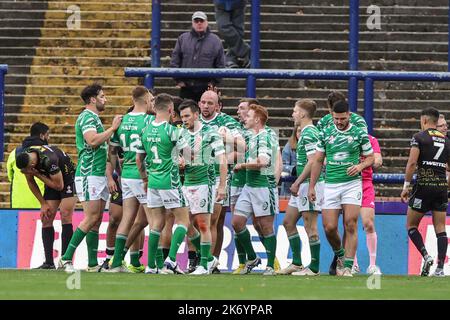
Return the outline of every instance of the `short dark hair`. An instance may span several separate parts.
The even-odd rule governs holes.
[[[300,99],[294,104],[308,113],[308,118],[312,119],[314,117],[317,107],[317,105],[315,101],[311,99]]]
[[[39,135],[41,134],[45,134],[49,131],[49,127],[45,124],[41,122],[35,122],[30,128],[30,136],[37,137],[41,136]]]
[[[189,99],[185,99],[179,106],[179,111],[181,114],[181,111],[185,109],[190,108],[190,110],[194,113],[200,113],[200,108],[199,108],[197,103],[193,100]]]
[[[23,152],[16,155],[16,164],[17,168],[22,169],[26,168],[27,167],[30,160],[30,157],[28,153],[24,152]]]
[[[439,118],[439,112],[436,108],[430,107],[423,110],[422,111],[421,116],[425,116],[429,117],[429,118],[433,123],[437,123]]]
[[[173,103],[172,97],[170,95],[163,93],[159,94],[158,94],[155,99],[155,103],[154,107],[155,111],[167,111],[169,107],[170,104]]]
[[[142,86],[138,86],[133,89],[132,94],[133,100],[137,100],[141,101],[145,95],[150,94],[149,90],[146,87]]]
[[[255,98],[243,98],[241,99],[240,99],[239,103],[248,103],[248,106],[253,105],[251,104],[260,105],[259,100]]]
[[[183,101],[183,99],[181,97],[177,96],[172,96],[172,100],[174,105],[174,112],[178,115],[176,116],[180,117],[180,111],[179,107]]]
[[[340,100],[333,104],[332,111],[336,113],[342,113],[349,112],[349,106],[347,102],[345,101]]]
[[[98,95],[103,88],[102,87],[100,84],[93,84],[84,88],[80,96],[85,104],[89,104],[90,102],[90,98],[95,97]]]
[[[335,103],[339,101],[346,101],[346,97],[345,96],[342,92],[338,91],[331,91],[327,98],[327,105],[329,109],[332,109]]]

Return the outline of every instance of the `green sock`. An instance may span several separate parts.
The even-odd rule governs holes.
[[[200,265],[204,267],[207,271],[207,265],[210,255],[212,259],[212,257],[210,252],[211,246],[211,242],[201,242],[200,245],[201,257],[200,261]]]
[[[156,267],[157,265],[158,269],[162,269],[164,266],[164,258],[163,251],[161,247],[158,247],[156,254]]]
[[[341,247],[339,250],[335,250],[334,252],[337,257],[340,258],[344,257],[345,252],[344,248]]]
[[[345,257],[344,266],[345,268],[349,268],[352,269],[354,261],[354,258],[351,258]]]
[[[300,266],[302,265],[301,254],[301,242],[300,237],[298,233],[296,233],[288,237],[290,245],[292,252],[292,256],[293,258],[292,263],[295,265]]]
[[[117,234],[115,242],[115,249],[114,253],[113,260],[111,267],[112,268],[120,267],[122,264],[124,247],[127,240],[127,236],[122,234]]]
[[[319,272],[320,258],[320,240],[316,240],[318,241],[311,241],[310,244],[311,258],[311,262],[309,266],[310,270],[316,273]]]
[[[274,267],[274,263],[276,251],[276,236],[273,234],[270,235],[265,237],[265,245],[268,258],[267,265],[269,267],[275,268]]]
[[[88,254],[88,265],[89,267],[93,267],[98,265],[97,255],[98,249],[99,240],[99,236],[98,232],[94,231],[87,232],[86,239]]]
[[[158,245],[160,237],[160,232],[154,230],[150,230],[148,241],[148,267],[153,269],[156,268],[156,264],[155,264]]]
[[[251,243],[251,240],[250,233],[247,228],[244,228],[241,232],[237,233],[236,234],[237,237],[247,255],[248,260],[252,260],[256,259],[256,254]]]
[[[264,242],[265,244],[265,237],[263,235],[259,235],[260,242],[265,246]]]
[[[80,228],[77,228],[73,234],[73,235],[68,246],[64,255],[62,256],[62,260],[72,260],[76,249],[82,241],[86,235],[85,231],[84,233]]]
[[[200,233],[197,233],[196,235],[191,238],[189,238],[189,239],[194,246],[197,252],[201,251],[201,247],[200,238],[201,238]]]
[[[246,253],[244,248],[236,235],[234,237],[236,250],[238,255],[239,264],[245,264],[246,262]]]
[[[187,231],[187,227],[183,225],[178,225],[173,234],[169,253],[169,258],[174,262],[176,261],[176,257],[179,247],[183,241],[186,235]]]
[[[134,266],[135,267],[140,267],[141,264],[139,260],[139,251],[131,251],[130,254],[130,264]]]

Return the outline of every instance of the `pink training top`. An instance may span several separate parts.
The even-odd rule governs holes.
[[[373,177],[373,170],[371,166],[363,170],[361,174],[362,174],[362,181],[367,180],[371,181]],[[370,135],[368,135],[369,137],[369,139],[373,149],[373,152],[376,153],[380,154],[381,152],[380,148],[379,143],[376,138]],[[364,157],[361,157],[361,161],[364,160]]]

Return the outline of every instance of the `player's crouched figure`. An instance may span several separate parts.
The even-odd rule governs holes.
[[[73,233],[72,220],[72,216],[77,200],[74,194],[74,165],[70,158],[65,152],[54,146],[31,146],[16,156],[16,166],[25,174],[29,188],[41,204],[42,237],[46,261],[38,269],[55,269],[53,258],[54,230],[53,223],[59,207],[61,218],[62,227],[61,242],[62,244],[61,255],[65,253]],[[43,196],[37,185],[35,178],[42,180],[45,185],[45,190]]]
[[[352,276],[352,270],[357,244],[357,225],[362,199],[362,192],[361,171],[368,167],[373,165],[374,159],[372,147],[366,132],[350,123],[350,115],[348,103],[344,101],[338,101],[333,106],[332,116],[334,124],[320,132],[316,151],[311,170],[311,177],[308,194],[309,201],[314,202],[318,200],[315,188],[320,176],[323,163],[326,157],[326,172],[323,204],[322,209],[323,226],[328,240],[337,258],[337,276]],[[342,243],[338,230],[338,220],[341,209],[344,213],[344,226],[346,234],[346,241]],[[365,156],[364,160],[360,162],[361,155]]]
[[[428,253],[423,242],[423,239],[418,229],[419,224],[426,212],[431,211],[437,242],[438,256],[437,267],[433,275],[439,277],[444,277],[444,264],[446,256],[448,244],[448,239],[446,231],[446,213],[448,205],[448,198],[447,193],[450,188],[450,181],[446,182],[446,165],[450,165],[450,140],[442,133],[437,130],[437,124],[439,117],[439,111],[433,108],[429,108],[422,111],[420,120],[422,131],[414,135],[411,142],[410,154],[406,168],[404,185],[401,197],[403,202],[407,202],[409,194],[409,187],[415,170],[417,165],[417,179],[408,203],[407,220],[408,235],[411,240],[424,259],[421,276],[428,276],[431,268],[434,262],[432,257]]]
[[[249,140],[246,163],[238,163],[234,169],[235,171],[246,170],[246,183],[236,203],[234,214],[232,219],[232,223],[237,239],[245,251],[247,258],[245,266],[247,274],[255,267],[261,263],[261,260],[256,254],[252,246],[250,234],[246,226],[247,220],[251,217],[257,220],[261,228],[268,259],[267,266],[263,275],[275,275],[274,264],[276,249],[276,237],[274,233],[273,223],[275,215],[278,211],[278,192],[276,187],[275,170],[275,164],[277,163],[278,149],[278,140],[266,125],[268,114],[266,108],[259,105],[251,105],[245,123],[245,127],[252,131]]]

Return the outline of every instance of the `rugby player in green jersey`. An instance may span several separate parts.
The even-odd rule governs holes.
[[[166,94],[161,94],[156,97],[154,108],[156,112],[155,118],[142,132],[141,139],[145,153],[139,153],[140,161],[145,160],[145,169],[141,166],[140,170],[141,177],[148,180],[147,197],[147,205],[151,210],[151,228],[148,243],[148,267],[145,273],[157,273],[156,264],[156,257],[161,231],[164,227],[166,209],[170,209],[174,215],[177,226],[173,233],[169,254],[160,273],[184,273],[178,265],[176,258],[178,249],[187,233],[190,238],[198,232],[188,233],[189,219],[189,213],[186,200],[183,193],[179,172],[179,152],[188,145],[182,137],[183,129],[176,128],[169,123],[174,106],[171,97]]]
[[[327,101],[327,105],[329,113],[323,117],[318,121],[316,126],[319,131],[322,131],[327,128],[333,125],[332,107],[336,102],[341,101],[346,101],[345,95],[338,91],[332,91],[328,96]],[[354,125],[360,128],[367,133],[367,124],[365,121],[365,119],[356,113],[350,112],[349,122]]]
[[[122,263],[124,256],[127,251],[126,244],[129,232],[137,217],[140,207],[143,206],[148,212],[150,218],[150,211],[146,205],[147,201],[145,184],[140,175],[136,162],[136,154],[144,152],[141,140],[140,135],[143,130],[154,117],[148,114],[153,107],[154,96],[144,86],[137,86],[132,93],[132,97],[134,105],[134,109],[123,117],[121,124],[111,139],[110,144],[110,157],[113,171],[116,169],[119,148],[123,149],[124,157],[121,172],[121,182],[123,205],[123,215],[118,228],[115,242],[114,259],[108,272],[128,272],[123,268]],[[131,270],[135,272],[143,272],[144,270],[139,261],[139,250],[133,250],[130,252],[131,262]],[[145,213],[141,212],[144,216],[145,221]]]
[[[244,98],[239,101],[237,112],[239,121],[239,125],[238,129],[245,140],[246,145],[248,145],[248,141],[252,131],[245,129],[245,123],[250,105],[259,105],[259,101],[255,98]],[[246,181],[246,169],[232,172],[230,192],[230,210],[233,215],[236,203],[241,193]],[[247,273],[245,266],[247,259],[245,251],[235,233],[234,237],[235,245],[239,263],[238,267],[233,272],[233,274],[243,274]],[[229,162],[235,163],[245,163],[245,150],[235,150]],[[262,234],[261,227],[256,219],[252,219],[254,228],[257,232],[261,242],[264,244],[264,237]],[[275,257],[274,267],[275,271],[280,271],[280,265],[277,258]],[[281,173],[282,168],[278,166],[279,170],[276,176],[277,184]],[[282,163],[281,156],[279,153],[277,162],[280,166]],[[276,135],[273,131],[274,137],[276,137]]]
[[[217,131],[222,135],[227,154],[231,154],[235,150],[245,150],[245,142],[238,129],[239,124],[233,117],[221,112],[217,112],[219,109],[219,99],[217,93],[212,90],[207,90],[201,97],[199,104],[201,112],[201,120],[204,125],[208,126]],[[211,246],[213,255],[218,259],[222,249],[223,235],[223,227],[226,209],[229,205],[228,193],[229,183],[229,177],[228,175],[227,188],[227,196],[221,201],[215,203],[214,213],[211,217],[211,229],[212,241]],[[219,181],[219,168],[216,164],[216,188],[218,187]]]
[[[191,228],[193,228],[194,221],[200,230],[200,235],[190,239],[194,246],[200,249],[200,265],[190,274],[197,275],[210,274],[218,265],[218,259],[211,254],[211,242],[210,219],[213,212],[215,201],[221,201],[226,194],[227,164],[225,154],[225,150],[222,138],[217,131],[208,126],[206,126],[199,121],[200,110],[196,102],[192,100],[185,100],[180,106],[180,112],[184,126],[187,130],[184,131],[184,139],[189,146],[183,150],[184,168],[184,172],[185,176],[183,189],[185,196],[188,201],[191,215]],[[215,163],[218,163],[220,167],[220,178],[217,191],[216,189]]]
[[[111,127],[105,130],[98,114],[105,110],[105,106],[107,99],[100,85],[94,84],[83,89],[81,97],[86,105],[85,108],[78,117],[75,125],[76,139],[76,143],[78,154],[78,163],[75,175],[75,186],[78,198],[82,205],[85,216],[74,233],[65,254],[61,258],[58,264],[59,268],[63,268],[68,272],[74,272],[72,259],[76,249],[85,237],[88,249],[88,271],[98,271],[98,265],[97,254],[99,238],[98,232],[102,219],[104,209],[109,196],[106,174],[105,174],[107,159],[107,142],[120,125],[122,119],[122,115],[116,115],[113,120]]]
[[[362,186],[361,171],[367,167],[372,166],[374,161],[373,150],[367,134],[364,130],[350,123],[350,115],[348,103],[344,101],[339,101],[333,105],[333,125],[320,132],[316,152],[312,164],[308,196],[309,202],[315,202],[319,200],[315,188],[319,180],[324,159],[326,159],[326,172],[323,204],[322,209],[323,226],[328,240],[337,258],[337,266],[336,275],[341,276],[352,276],[352,269],[357,246],[357,225],[362,199]],[[342,208],[344,215],[344,225],[346,236],[344,247],[342,247],[342,242],[338,230],[338,219]],[[361,155],[366,158],[360,163]]]
[[[308,99],[301,99],[296,102],[292,115],[296,126],[297,124],[301,129],[301,135],[297,144],[297,172],[298,178],[291,187],[292,194],[287,207],[283,224],[286,230],[292,252],[293,258],[292,263],[287,267],[279,272],[279,274],[288,274],[304,276],[314,276],[319,274],[320,244],[317,227],[317,219],[323,199],[323,177],[318,178],[320,180],[316,185],[316,192],[317,198],[315,203],[310,203],[308,199],[309,179],[311,163],[314,156],[319,138],[319,132],[313,124],[313,119],[317,106],[314,100]],[[308,236],[311,255],[311,263],[308,267],[303,268],[301,257],[300,237],[297,230],[297,221],[303,216],[305,229]]]
[[[251,217],[257,220],[261,228],[264,239],[263,243],[266,249],[268,260],[266,269],[262,275],[275,275],[274,264],[276,249],[276,237],[274,233],[273,223],[275,215],[278,211],[278,191],[276,187],[275,166],[277,162],[278,152],[278,141],[273,136],[266,126],[268,115],[266,108],[259,105],[250,105],[245,124],[246,129],[251,130],[251,135],[249,139],[246,163],[238,163],[234,169],[235,171],[246,170],[246,183],[236,203],[232,224],[238,239],[245,251],[247,257],[247,261],[245,266],[247,274],[262,261],[256,254],[251,243],[250,233],[246,227],[247,220]],[[276,147],[275,152],[273,147]]]

